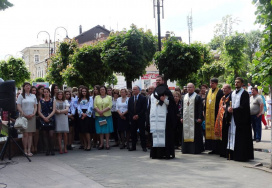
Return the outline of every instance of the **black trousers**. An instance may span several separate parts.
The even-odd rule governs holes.
[[[140,132],[140,136],[141,144],[142,148],[146,148],[146,144],[145,131],[145,121],[143,120],[132,120],[131,125],[131,134],[132,144],[132,148],[136,148],[137,136],[137,132],[138,128]]]

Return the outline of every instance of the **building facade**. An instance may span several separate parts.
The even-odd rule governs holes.
[[[50,48],[49,49],[49,44],[45,43],[46,44],[35,45],[28,47],[25,48],[21,51],[23,55],[22,59],[23,58],[26,64],[26,66],[31,74],[31,78],[32,80],[39,77],[43,78],[45,77],[48,66],[47,64],[47,60],[52,53],[54,48],[54,44],[50,44]]]

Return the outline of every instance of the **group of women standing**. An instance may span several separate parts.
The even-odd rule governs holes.
[[[107,88],[104,86],[95,86],[91,96],[88,88],[84,86],[79,87],[77,95],[74,95],[71,90],[61,91],[56,84],[52,85],[51,90],[43,86],[33,87],[27,82],[23,84],[22,93],[18,96],[17,103],[17,108],[21,116],[27,118],[28,122],[28,128],[23,131],[23,136],[22,140],[25,154],[31,156],[37,152],[40,131],[42,131],[43,148],[47,155],[55,155],[55,148],[58,147],[60,154],[67,153],[67,150],[72,150],[71,144],[72,145],[74,138],[75,128],[79,129],[79,137],[81,141],[82,147],[85,151],[91,151],[91,141],[92,139],[95,147],[97,143],[98,150],[104,149],[104,138],[106,138],[106,149],[110,149],[109,140],[110,136],[115,130],[119,132],[121,143],[120,149],[122,149],[129,146],[128,142],[129,136],[128,105],[127,89],[118,90],[114,90],[113,93],[114,97],[110,94],[107,93]],[[117,120],[114,126],[113,125],[112,111],[114,111]],[[63,139],[64,146],[62,149],[62,140]],[[56,145],[55,138],[57,138],[57,143]],[[127,139],[125,141],[125,134]]]

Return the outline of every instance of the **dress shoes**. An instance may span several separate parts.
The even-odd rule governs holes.
[[[132,148],[131,148],[127,151],[136,151],[136,149]]]
[[[143,148],[141,149],[145,152],[147,152],[147,148]]]
[[[256,139],[256,142],[260,142],[260,140],[258,139]]]

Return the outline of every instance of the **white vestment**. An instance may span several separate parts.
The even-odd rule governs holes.
[[[232,114],[231,123],[231,124],[229,128],[228,135],[228,142],[227,149],[233,150],[234,151],[235,142],[236,126],[234,119],[234,117]],[[233,91],[231,96],[232,106],[233,110],[235,108],[238,108],[240,106],[240,102],[241,96],[244,90],[245,89],[240,89],[240,90],[236,95],[236,91]],[[241,118],[243,118],[242,116]]]
[[[194,92],[190,97],[188,93],[184,96],[183,105],[183,128],[184,142],[194,142],[195,124],[195,98],[197,94]]]
[[[166,98],[162,106],[158,104],[159,100],[156,99],[152,93],[151,98],[150,119],[150,132],[152,133],[153,141],[153,147],[165,147],[165,133],[166,121],[167,111],[167,107],[169,103],[168,97],[166,95]]]

